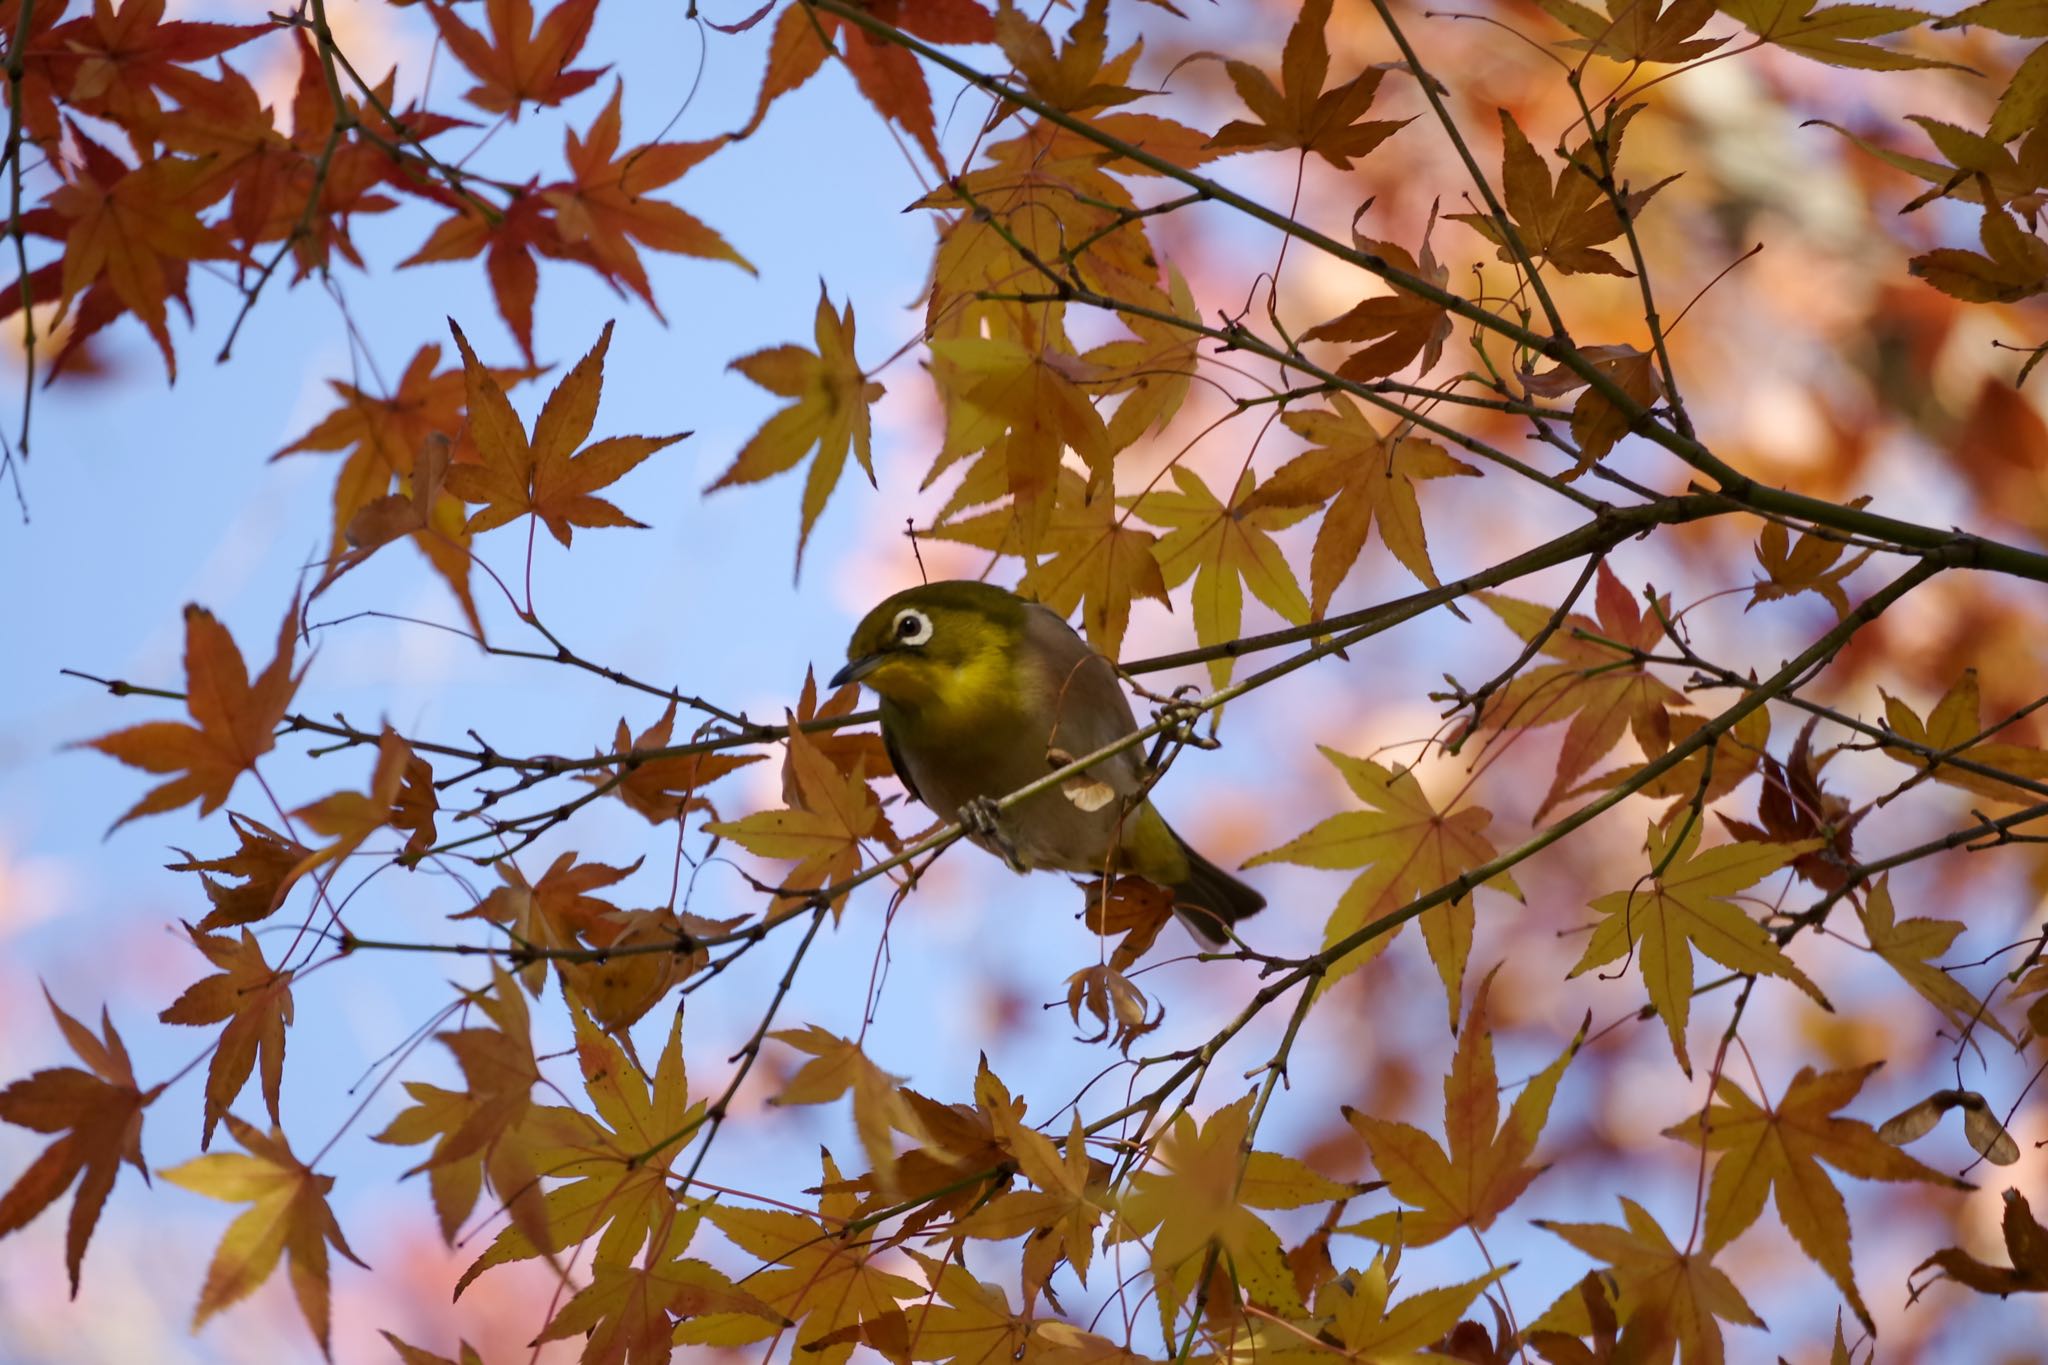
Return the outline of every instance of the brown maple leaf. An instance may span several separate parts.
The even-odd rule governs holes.
[[[1914,1270],[1915,1275],[1932,1267],[1947,1277],[1981,1293],[2003,1296],[2017,1292],[2048,1293],[2048,1230],[2034,1217],[2027,1199],[2015,1188],[2003,1192],[2004,1207],[2002,1233],[2012,1265],[2004,1268],[1983,1263],[1960,1248],[1947,1248],[1936,1252]],[[1926,1287],[1924,1282],[1913,1290],[1915,1298]]]
[[[1568,481],[1581,476],[1610,451],[1622,436],[1633,430],[1637,420],[1578,372],[1560,363],[1542,375],[1526,371],[1520,376],[1529,395],[1552,397],[1585,388],[1572,409],[1570,427],[1579,449],[1577,464],[1563,476]],[[1641,409],[1647,411],[1668,395],[1653,354],[1625,345],[1582,346],[1579,353]]]
[[[1838,891],[1848,884],[1847,869],[1854,864],[1853,832],[1870,807],[1852,813],[1849,803],[1823,786],[1820,772],[1839,750],[1830,750],[1816,758],[1811,742],[1818,718],[1807,721],[1783,765],[1767,754],[1762,759],[1764,778],[1758,802],[1758,824],[1721,817],[1729,832],[1739,840],[1751,842],[1818,842],[1818,847],[1797,857],[1791,865],[1796,874],[1823,891]]]
[[[1600,246],[1622,235],[1625,223],[1601,185],[1602,154],[1590,140],[1571,151],[1554,177],[1508,110],[1500,110],[1503,140],[1502,199],[1516,239],[1532,261],[1547,261],[1563,274],[1596,273],[1632,277],[1634,273]],[[1486,213],[1449,214],[1497,245],[1499,260],[1513,263],[1518,257],[1505,227]],[[1633,106],[1618,113],[1605,127],[1605,165],[1613,166],[1619,159],[1623,132],[1640,106]],[[1669,177],[1643,190],[1624,192],[1621,197],[1631,222],[1655,194],[1676,177]]]
[[[1444,1144],[1406,1123],[1377,1118],[1346,1106],[1344,1116],[1369,1145],[1376,1171],[1387,1183],[1388,1192],[1408,1207],[1375,1216],[1337,1231],[1407,1246],[1428,1245],[1466,1226],[1483,1232],[1547,1169],[1530,1161],[1563,1074],[1585,1037],[1586,1023],[1554,1061],[1526,1082],[1502,1123],[1488,1004],[1497,966],[1481,980],[1462,1031],[1450,1074],[1444,1078]]]
[[[1540,652],[1557,661],[1527,669],[1502,689],[1474,723],[1474,729],[1505,730],[1542,726],[1570,716],[1554,779],[1538,808],[1538,816],[1567,793],[1578,780],[1629,731],[1648,757],[1661,756],[1671,745],[1672,712],[1684,708],[1684,697],[1616,648],[1654,651],[1664,640],[1658,612],[1645,612],[1603,562],[1597,570],[1595,617],[1573,612],[1546,640]],[[1525,642],[1539,638],[1552,614],[1548,608],[1487,592],[1479,599]]]
[[[277,893],[289,872],[307,852],[304,846],[240,812],[229,812],[229,821],[239,840],[237,852],[204,861],[183,850],[186,861],[167,865],[169,870],[198,872],[213,908],[196,925],[203,931],[255,922],[272,914],[280,900]],[[225,885],[208,873],[222,873],[241,879],[240,886]]]
[[[140,1149],[142,1113],[164,1089],[161,1084],[144,1091],[138,1087],[126,1049],[104,1008],[99,1038],[56,1004],[45,989],[45,999],[72,1049],[90,1070],[69,1067],[41,1070],[0,1090],[0,1119],[38,1132],[63,1133],[30,1164],[0,1198],[0,1238],[25,1226],[78,1181],[66,1234],[66,1263],[74,1300],[79,1288],[82,1259],[121,1162],[127,1161],[148,1180]]]
[[[84,743],[129,765],[157,774],[179,774],[151,790],[116,822],[116,826],[143,815],[166,812],[197,800],[202,816],[224,804],[237,778],[273,747],[275,734],[303,674],[292,674],[299,605],[295,600],[282,622],[274,658],[252,684],[241,653],[225,627],[206,609],[190,604],[185,610],[186,705],[193,722],[146,722]]]
[[[215,1127],[241,1091],[261,1057],[263,1095],[273,1123],[277,1122],[287,1026],[293,1021],[292,971],[268,965],[252,932],[243,927],[239,939],[203,933],[192,927],[188,932],[194,944],[220,971],[189,986],[159,1017],[163,1022],[201,1027],[224,1023],[207,1075],[201,1149],[208,1147]]]
[[[1224,64],[1236,90],[1258,121],[1233,121],[1218,131],[1210,145],[1228,149],[1263,148],[1312,150],[1339,169],[1349,169],[1353,159],[1364,156],[1411,120],[1361,121],[1386,73],[1370,67],[1346,82],[1325,91],[1322,86],[1328,73],[1329,51],[1324,31],[1331,14],[1333,0],[1305,0],[1288,36],[1283,53],[1279,89],[1258,65],[1230,59]]]

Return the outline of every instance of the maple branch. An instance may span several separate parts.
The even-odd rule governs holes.
[[[36,0],[21,0],[16,25],[9,44],[6,72],[9,118],[4,151],[0,153],[9,171],[10,209],[8,233],[14,244],[18,273],[19,303],[23,332],[23,404],[17,444],[22,462],[27,461],[30,447],[30,424],[35,389],[37,332],[33,316],[34,290],[28,259],[22,206],[24,175],[22,151],[25,116],[22,95],[28,37]],[[6,451],[7,464],[12,467],[15,451]],[[17,494],[21,495],[17,471]]]
[[[1676,372],[1649,277],[1647,261],[1626,192],[1616,185],[1612,149],[1609,137],[1613,124],[1612,117],[1597,126],[1584,95],[1580,70],[1574,69],[1566,77],[1588,132],[1588,141],[1599,157],[1599,173],[1595,175],[1576,160],[1571,163],[1572,169],[1593,179],[1615,214],[1631,256],[1643,306],[1643,316],[1663,381],[1672,417],[1679,433],[1691,439],[1696,433],[1681,396]]]
[[[1907,738],[1888,728],[1865,721],[1789,690],[1772,698],[1880,742],[1880,747],[1904,750],[1926,760],[1933,767],[1946,766],[2004,783],[2037,796],[2048,796],[2048,781],[2043,781],[1964,757],[1956,750],[1936,748]],[[1683,657],[1674,660],[1645,655],[1646,661],[1685,664],[1710,677],[1701,685],[1755,691],[1765,687],[1737,672],[1705,660],[1682,644]],[[1982,740],[1981,734],[1964,741],[1958,748],[1966,749]]]
[[[271,13],[271,19],[281,25],[310,32],[332,89],[338,112],[345,107],[339,96],[335,67],[346,73],[366,104],[399,135],[395,141],[351,114],[351,127],[360,139],[381,149],[401,169],[417,177],[421,184],[431,184],[429,177],[421,176],[411,162],[416,160],[441,178],[450,190],[494,225],[502,219],[503,211],[468,188],[471,182],[484,184],[516,198],[523,188],[450,165],[425,146],[423,140],[407,128],[404,120],[391,110],[376,88],[366,81],[334,39],[326,17],[325,0],[309,0],[311,15]]]
[[[1291,338],[1284,347],[1271,344],[1231,319],[1222,327],[1212,327],[1178,314],[1106,295],[1068,276],[1063,276],[1018,237],[956,178],[948,186],[1013,250],[1053,285],[1053,294],[983,292],[977,297],[1018,302],[1075,303],[1146,319],[1220,342],[1225,350],[1243,350],[1314,377],[1327,389],[1345,392],[1564,496],[1591,511],[1608,505],[1574,488],[1568,481],[1544,473],[1488,443],[1392,400],[1376,382],[1350,379],[1308,360]],[[1432,401],[1440,395],[1434,390],[1428,391]]]
[[[217,364],[228,362],[240,332],[263,291],[287,255],[313,234],[315,224],[321,217],[319,207],[334,160],[343,139],[356,122],[342,95],[332,58],[333,45],[324,14],[324,0],[311,0],[314,9],[311,24],[333,115],[322,149],[313,164],[311,181],[302,214],[261,269],[253,285],[244,292],[244,300],[215,359]]]
[[[1569,369],[1629,420],[1629,430],[1659,445],[1717,485],[1715,492],[1751,508],[1878,539],[1904,550],[1940,552],[1953,566],[1983,569],[2048,583],[2048,555],[1971,533],[1925,525],[1762,484],[1712,453],[1703,443],[1663,423],[1574,345],[1557,337],[1545,337],[1377,256],[1337,241],[1215,181],[1104,131],[1024,90],[1008,86],[955,57],[892,26],[849,0],[802,0],[808,7],[831,14],[877,37],[903,47],[983,91],[1020,106],[1116,154],[1341,260]]]
[[[1842,870],[1843,884],[1831,890],[1775,931],[1781,945],[1804,928],[1820,926],[1831,908],[1877,875],[1959,847],[1977,851],[2016,841],[2009,834],[2016,827],[2048,817],[2048,800],[1993,819],[1977,811],[1974,823],[1885,857],[1854,863]],[[1987,837],[1993,841],[1979,846],[1972,842]]]
[[[1478,730],[1487,701],[1539,653],[1564,622],[1585,590],[1592,582],[1604,560],[1605,555],[1589,555],[1574,585],[1543,625],[1526,641],[1524,647],[1511,662],[1474,692],[1467,693],[1453,681],[1454,694],[1431,694],[1431,700],[1452,700],[1453,705],[1442,714],[1447,718],[1465,707],[1471,708],[1471,716],[1464,732],[1446,748],[1446,752],[1455,754],[1464,741]]]
[[[1460,158],[1536,296],[1557,341],[1571,345],[1567,326],[1519,232],[1476,160],[1457,123],[1444,104],[1437,81],[1427,72],[1401,26],[1397,23],[1386,0],[1370,0],[1382,23],[1400,50],[1405,64],[1416,78],[1433,113]]]
[[[1939,556],[1927,556],[1917,562],[1842,618],[1837,625],[1747,694],[1658,757],[1646,763],[1626,781],[1564,817],[1515,848],[1465,872],[1451,882],[1371,922],[1306,959],[1295,970],[1294,979],[1335,964],[1340,958],[1432,908],[1461,898],[1609,810],[1732,729],[1741,720],[1792,685],[1813,666],[1832,658],[1859,630],[1882,614],[1889,606],[1941,572],[1945,566]]]

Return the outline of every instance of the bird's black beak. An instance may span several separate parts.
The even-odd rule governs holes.
[[[830,678],[828,685],[835,690],[864,678],[883,662],[886,656],[879,653],[875,653],[851,660]]]

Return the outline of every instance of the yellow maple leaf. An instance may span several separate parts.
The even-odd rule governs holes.
[[[870,406],[885,393],[884,386],[867,378],[856,361],[854,311],[849,300],[842,313],[834,311],[822,286],[814,324],[815,352],[795,345],[777,346],[741,357],[729,365],[774,394],[795,400],[771,416],[747,443],[730,466],[708,489],[761,481],[793,467],[815,448],[816,454],[805,485],[797,557],[799,567],[807,537],[841,477],[849,447],[873,484]]]
[[[1193,617],[1199,643],[1211,646],[1241,634],[1244,588],[1293,625],[1307,622],[1311,607],[1272,534],[1305,518],[1307,507],[1249,507],[1256,480],[1248,467],[1239,477],[1228,504],[1218,500],[1205,481],[1191,469],[1176,464],[1172,473],[1178,491],[1156,489],[1125,501],[1138,517],[1169,530],[1153,548],[1168,588],[1193,580]],[[1213,686],[1227,685],[1235,661],[1225,657],[1208,663]]]
[[[788,728],[787,760],[799,799],[786,809],[757,812],[738,820],[706,822],[706,832],[732,840],[758,856],[795,861],[796,865],[780,882],[785,901],[847,879],[860,868],[862,840],[884,827],[880,809],[861,772],[841,773],[792,721]],[[843,895],[834,902],[835,912],[845,904]]]
[[[1646,1358],[1669,1362],[1674,1344],[1687,1365],[1722,1365],[1726,1355],[1721,1322],[1761,1328],[1765,1325],[1726,1274],[1712,1263],[1712,1251],[1681,1251],[1645,1209],[1631,1199],[1621,1197],[1626,1226],[1532,1220],[1580,1250],[1605,1262],[1619,1291],[1615,1309],[1623,1324],[1651,1323],[1657,1330]],[[1594,1327],[1583,1294],[1570,1289],[1530,1327],[1533,1332],[1562,1332],[1575,1336],[1587,1335]]]
[[[1699,852],[1701,822],[1695,820],[1676,832],[1652,823],[1645,840],[1654,874],[1628,888],[1598,897],[1590,908],[1605,917],[1596,925],[1571,977],[1632,955],[1637,956],[1650,1001],[1664,1020],[1676,1058],[1689,1076],[1692,1072],[1684,1038],[1694,981],[1693,950],[1697,949],[1733,972],[1776,976],[1799,987],[1825,1008],[1831,1008],[1817,986],[1779,948],[1768,931],[1730,897],[1782,869],[1801,854],[1820,846],[1819,839],[1787,843],[1742,842]]]
[[[327,1203],[335,1178],[316,1174],[293,1154],[281,1131],[274,1128],[267,1134],[228,1114],[227,1127],[246,1152],[205,1155],[159,1173],[165,1179],[190,1191],[229,1202],[252,1202],[227,1228],[208,1268],[194,1313],[194,1329],[218,1312],[253,1293],[288,1255],[291,1284],[303,1315],[325,1355],[330,1353],[330,1298],[329,1245],[359,1266],[363,1264],[349,1247]]]
[[[1324,945],[1334,945],[1373,921],[1495,858],[1497,850],[1484,833],[1493,818],[1482,806],[1437,811],[1409,769],[1393,769],[1322,746],[1321,751],[1368,810],[1335,813],[1292,841],[1247,860],[1246,867],[1275,862],[1330,869],[1363,869],[1341,896],[1325,927]],[[1422,913],[1419,925],[1446,990],[1451,1022],[1455,1026],[1464,969],[1474,939],[1475,915],[1471,896]],[[1346,954],[1324,974],[1319,991],[1383,952],[1400,926]],[[1511,875],[1503,871],[1483,884],[1519,899],[1521,894]]]
[[[1856,1068],[1818,1073],[1802,1067],[1774,1107],[1760,1105],[1725,1075],[1718,1078],[1715,1101],[1708,1111],[1665,1130],[1667,1136],[1720,1153],[1706,1199],[1701,1255],[1710,1257],[1728,1244],[1760,1216],[1767,1193],[1773,1197],[1781,1221],[1807,1255],[1831,1274],[1867,1332],[1876,1328],[1856,1285],[1851,1265],[1851,1230],[1846,1205],[1820,1162],[1865,1180],[1920,1181],[1963,1190],[1973,1186],[1925,1165],[1881,1139],[1870,1124],[1838,1115],[1883,1062],[1874,1062]]]

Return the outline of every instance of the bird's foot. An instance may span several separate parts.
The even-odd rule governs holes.
[[[1001,814],[994,799],[984,796],[973,798],[963,804],[958,811],[958,820],[967,836],[983,847],[1003,858],[1013,870],[1022,873],[1028,870],[1012,841],[1002,827]]]

